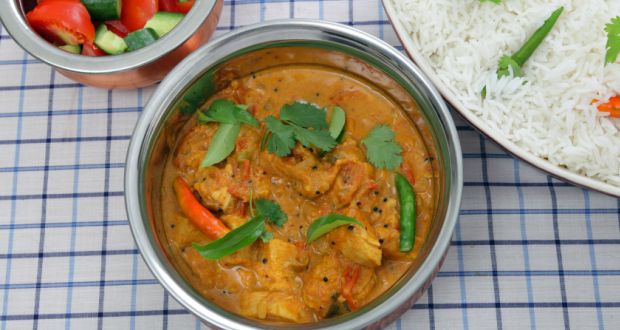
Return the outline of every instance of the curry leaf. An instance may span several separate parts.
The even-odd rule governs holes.
[[[287,214],[283,212],[279,204],[273,201],[264,199],[259,200],[255,201],[256,210],[257,214],[262,216],[268,221],[276,226],[281,227],[288,219]]]
[[[244,224],[234,229],[221,238],[205,245],[199,245],[193,242],[193,247],[205,258],[215,260],[231,254],[254,243],[258,238],[262,236],[265,231],[265,226],[263,216],[256,216]]]
[[[325,110],[309,103],[296,102],[292,104],[285,104],[280,110],[280,119],[294,124],[304,128],[313,128],[317,130],[327,129],[326,113]]]
[[[215,122],[231,124],[244,123],[258,128],[258,121],[246,110],[248,106],[233,103],[232,101],[224,99],[220,99],[213,102],[209,107],[206,112],[200,112],[198,115],[198,121],[201,123]]]
[[[205,157],[199,167],[204,168],[220,162],[230,155],[234,150],[237,137],[240,131],[240,123],[232,124],[221,123],[211,141]]]
[[[333,139],[338,139],[343,131],[345,124],[346,118],[344,110],[337,106],[332,109],[331,119],[329,127],[329,133]]]
[[[312,242],[320,237],[337,228],[344,225],[357,225],[363,228],[363,225],[357,220],[353,218],[346,216],[338,214],[328,214],[330,215],[323,216],[316,219],[314,221],[309,227],[307,233],[307,241],[308,243]]]
[[[402,159],[402,148],[398,143],[394,141],[395,134],[388,126],[381,125],[374,128],[362,142],[367,149],[366,156],[369,161],[377,168],[390,169],[394,169],[401,165]]]
[[[252,204],[255,204],[257,214],[244,224],[231,231],[223,237],[208,244],[202,246],[194,243],[193,246],[202,256],[208,259],[217,259],[233,253],[252,244],[259,238],[265,243],[273,239],[274,234],[266,230],[265,220],[276,226],[281,227],[288,219],[287,215],[282,210],[279,204],[271,200],[261,199],[254,202],[250,199],[251,207],[252,210]]]

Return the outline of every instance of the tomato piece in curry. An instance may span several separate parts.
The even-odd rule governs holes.
[[[167,243],[181,273],[205,298],[230,311],[252,319],[300,323],[316,321],[355,310],[367,304],[390,288],[409,268],[421,249],[430,229],[434,210],[433,171],[425,144],[416,127],[397,104],[368,82],[343,72],[319,66],[288,65],[267,69],[233,81],[206,102],[205,108],[215,100],[226,99],[249,106],[247,110],[260,121],[270,115],[278,117],[281,106],[300,100],[326,108],[328,121],[331,107],[338,106],[346,112],[346,125],[341,141],[328,153],[297,143],[290,156],[280,157],[260,147],[266,127],[241,126],[234,150],[225,160],[213,166],[199,168],[218,127],[218,123],[201,124],[191,119],[180,131],[164,170],[162,185],[162,219]],[[210,243],[212,239],[196,228],[180,209],[172,186],[176,177],[183,177],[201,203],[232,230],[250,220],[250,200],[262,198],[277,202],[289,218],[282,227],[266,224],[274,239],[264,242],[259,239],[249,246],[218,260],[210,260],[201,256],[191,245]],[[402,164],[396,171],[403,173],[414,187],[417,211],[414,249],[405,253],[399,251],[399,207],[393,171],[377,168],[368,162],[361,142],[376,125],[387,125],[395,134],[395,140],[402,148]],[[364,226],[340,226],[310,244],[306,239],[308,227],[317,217],[336,212],[356,219]]]

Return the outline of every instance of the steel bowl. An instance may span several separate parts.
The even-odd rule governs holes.
[[[37,0],[1,0],[0,5],[0,21],[14,40],[31,55],[50,65],[68,78],[87,85],[104,88],[135,88],[147,86],[158,82],[183,59],[198,47],[207,42],[214,31],[223,6],[223,0],[204,0],[196,1],[192,9],[180,23],[174,29],[152,45],[135,51],[115,56],[91,57],[72,54],[59,49],[39,36],[29,25],[24,14],[36,6]]]
[[[392,47],[375,37],[347,26],[319,21],[295,20],[269,22],[239,29],[200,48],[177,66],[161,83],[145,108],[137,125],[128,151],[125,178],[125,199],[130,225],[139,250],[148,266],[167,291],[186,308],[212,327],[228,329],[256,329],[260,328],[295,329],[326,328],[333,329],[379,328],[390,323],[407,310],[423,294],[440,267],[446,254],[458,215],[462,188],[462,156],[456,128],[442,98],[428,80],[413,63]],[[170,258],[160,218],[160,193],[162,169],[179,128],[205,99],[228,84],[232,80],[269,67],[261,58],[265,53],[275,53],[281,61],[275,65],[296,64],[313,64],[344,70],[373,84],[401,105],[417,127],[433,157],[432,164],[435,171],[436,203],[434,222],[426,244],[408,272],[390,289],[368,305],[354,312],[315,323],[297,325],[265,322],[245,318],[227,311],[204,298],[185,281],[176,268],[181,266]]]

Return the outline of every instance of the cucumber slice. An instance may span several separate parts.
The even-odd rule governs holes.
[[[144,29],[137,30],[128,34],[124,39],[128,47],[128,51],[133,51],[147,46],[153,43],[158,39],[158,35],[153,29],[149,28],[142,28]]]
[[[95,45],[108,54],[115,55],[121,54],[127,50],[127,45],[123,39],[117,35],[112,32],[108,30],[105,24],[100,24],[96,31],[95,39],[94,41]]]
[[[81,0],[82,4],[83,3],[90,15],[92,20],[99,21],[112,20],[119,19],[121,15],[122,0]]]
[[[81,46],[79,45],[62,45],[64,46],[59,46],[57,47],[67,52],[74,54],[81,54]]]
[[[154,14],[154,16],[145,24],[145,28],[150,28],[154,30],[160,38],[169,32],[186,16],[180,13],[172,12],[158,12]]]

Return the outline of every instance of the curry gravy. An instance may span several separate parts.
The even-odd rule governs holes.
[[[290,157],[281,158],[260,149],[260,143],[266,129],[242,125],[235,151],[220,164],[199,170],[199,165],[217,128],[217,123],[199,125],[192,119],[180,130],[164,169],[161,198],[164,240],[178,269],[192,286],[209,300],[228,310],[250,318],[299,323],[315,321],[347,312],[365,305],[392,286],[407,270],[420,251],[430,229],[434,210],[434,179],[429,153],[417,129],[398,105],[367,82],[342,72],[319,66],[287,65],[268,69],[233,81],[204,104],[203,110],[214,100],[224,98],[247,106],[259,121],[269,115],[278,117],[280,106],[299,100],[307,101],[328,109],[328,122],[332,106],[340,106],[347,113],[344,139],[328,154],[297,145]],[[289,218],[282,228],[266,225],[275,237],[268,244],[258,240],[251,246],[216,261],[204,259],[192,247],[192,243],[204,244],[211,241],[186,219],[177,204],[172,181],[182,175],[207,207],[232,229],[242,224],[250,218],[248,207],[250,196],[277,201]],[[379,123],[391,127],[403,149],[403,162],[399,171],[407,177],[415,188],[417,215],[414,249],[408,253],[399,253],[399,211],[393,172],[372,167],[365,158],[365,151],[360,142]],[[329,213],[339,213],[355,217],[365,225],[366,230],[342,226],[310,244],[306,244],[306,233],[312,220]],[[356,279],[348,300],[343,297],[344,286],[352,277]]]

